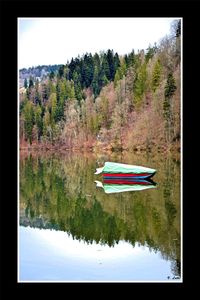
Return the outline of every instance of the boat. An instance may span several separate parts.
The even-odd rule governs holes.
[[[151,168],[140,166],[127,164],[111,162],[105,162],[104,166],[100,168],[97,168],[95,174],[100,174],[102,173],[104,178],[107,179],[122,179],[120,178],[128,179],[126,178],[133,179],[143,179],[152,177],[156,172],[156,170]]]
[[[104,189],[105,193],[109,194],[113,193],[117,193],[131,191],[140,191],[156,187],[156,183],[151,180],[136,180],[133,182],[125,182],[124,184],[123,180],[117,180],[113,181],[107,180],[102,181],[104,182],[96,181],[95,180],[96,186],[96,187],[100,187]]]

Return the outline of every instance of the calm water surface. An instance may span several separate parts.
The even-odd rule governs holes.
[[[153,157],[144,154],[138,155],[128,154],[112,155],[72,154],[68,153],[64,155],[20,156],[20,163],[19,238],[19,281],[137,281],[181,281],[181,252],[180,219],[181,215],[180,182],[180,163],[169,157]],[[102,175],[94,175],[96,167],[102,167],[105,161],[113,161],[141,165],[157,169],[157,172],[153,179],[158,184],[154,187],[143,190],[107,194],[103,188],[96,186],[95,180],[102,182]]]

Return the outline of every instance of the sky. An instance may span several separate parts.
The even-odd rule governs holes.
[[[20,282],[35,281],[55,281],[126,281],[161,281],[166,282],[168,276],[172,277],[171,264],[170,260],[165,260],[159,251],[155,252],[150,250],[147,246],[141,246],[137,243],[133,246],[129,243],[121,240],[112,247],[95,243],[88,244],[82,240],[77,240],[65,232],[46,229],[33,228],[20,226],[19,231],[20,238],[19,243],[18,278]]]
[[[135,52],[142,49],[147,49],[149,45],[153,46],[155,42],[158,43],[160,39],[170,33],[170,25],[174,18],[18,18],[18,63],[19,69],[24,68],[41,65],[66,64],[73,57],[81,56],[86,53],[93,53],[103,51],[112,50],[120,55],[130,53],[134,48]]]

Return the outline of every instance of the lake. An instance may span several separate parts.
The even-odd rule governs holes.
[[[19,180],[20,196],[19,200],[18,261],[18,281],[23,282],[134,282],[181,282],[181,200],[180,183],[181,179],[180,166],[180,161],[168,156],[159,155],[124,153],[104,154],[88,154],[67,152],[63,154],[27,155],[20,154]],[[95,175],[96,168],[103,166],[106,161],[120,162],[144,166],[156,169],[157,173],[153,177],[154,184],[143,190],[106,193],[106,188],[98,187],[95,181],[102,182],[102,174]]]

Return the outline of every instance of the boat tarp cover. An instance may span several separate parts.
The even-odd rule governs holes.
[[[126,185],[118,184],[104,184],[103,186],[105,193],[117,193],[129,191],[138,191],[157,187],[154,185],[146,185],[148,186],[140,185]]]
[[[157,170],[141,166],[132,165],[119,163],[109,162],[105,162],[105,164],[102,171],[104,173],[137,173],[135,174],[143,173],[155,173],[156,171]]]

